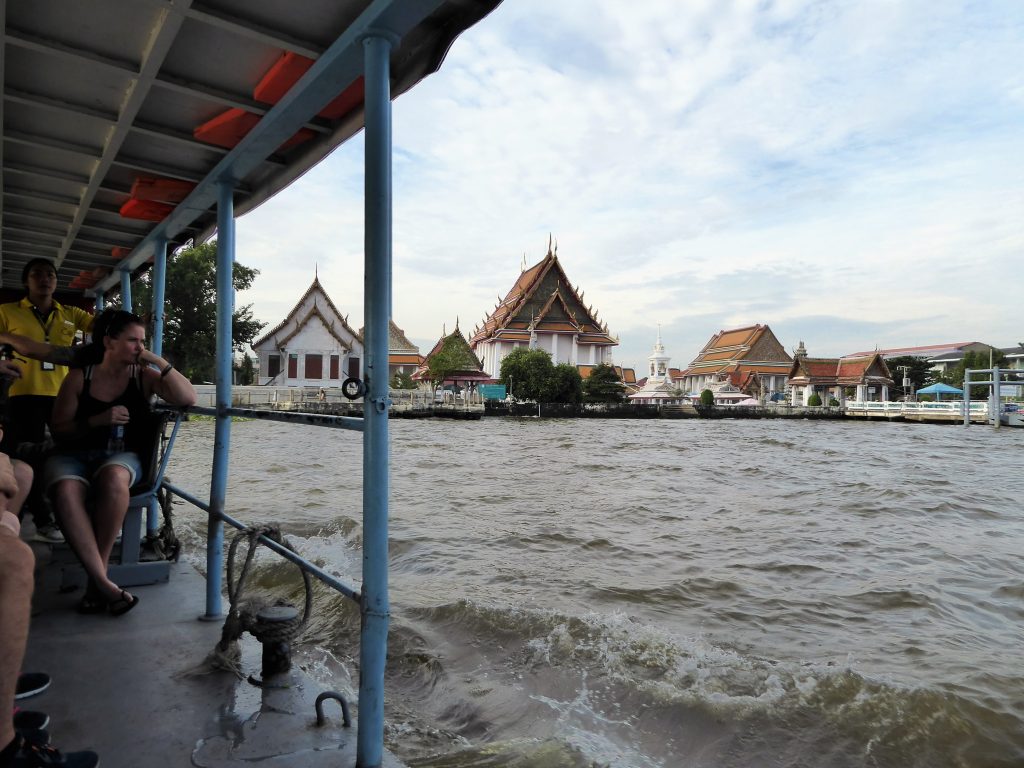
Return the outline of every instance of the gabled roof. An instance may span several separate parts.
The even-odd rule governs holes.
[[[398,327],[394,320],[389,319],[389,355],[407,353],[419,355],[419,348],[408,339],[402,329]],[[366,327],[359,328],[359,336],[362,338]]]
[[[442,334],[438,341],[424,358],[419,367],[413,375],[413,379],[420,380],[428,380],[430,361],[443,350],[450,351],[456,355],[460,367],[451,374],[446,380],[489,380],[490,376],[483,371],[483,364],[473,351],[456,323],[455,330],[449,334]]]
[[[624,368],[620,366],[613,366],[613,367],[621,382],[626,385],[635,385],[637,382],[634,368]],[[582,379],[587,379],[593,371],[598,366],[589,364],[578,364],[576,367],[580,374]]]
[[[794,359],[788,379],[814,384],[851,385],[861,384],[868,380],[892,384],[892,376],[884,360],[879,353],[871,353],[866,356],[841,358],[812,358],[801,356]]]
[[[680,372],[679,376],[692,375],[705,375],[725,370],[731,364],[741,363],[747,365],[753,363],[775,365],[779,367],[787,366],[792,360],[767,325],[756,324],[733,329],[721,330],[711,338],[685,371]],[[771,355],[769,359],[764,359],[765,354]]]
[[[550,249],[541,261],[522,272],[511,289],[473,334],[469,341],[472,346],[492,339],[513,340],[528,339],[530,331],[577,333],[580,343],[614,345],[619,343],[610,336],[606,324],[601,323],[592,308],[584,303],[583,296],[569,281],[554,250]]]
[[[329,308],[334,317],[349,333],[353,337],[362,343],[362,335],[351,328],[347,322],[347,316],[342,315],[319,282],[318,277],[314,277],[313,282],[286,317],[277,325],[250,344],[254,348],[261,345],[284,329],[292,322],[296,322],[296,327],[288,336],[278,341],[279,345],[289,339],[311,319],[313,312],[309,312],[299,320],[298,315],[307,299],[315,293]],[[348,342],[343,341],[335,330],[334,325],[318,308],[314,298],[314,308],[316,315],[320,317],[332,335],[348,349]]]

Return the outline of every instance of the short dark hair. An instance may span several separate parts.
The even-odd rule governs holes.
[[[128,326],[135,325],[145,327],[144,321],[137,315],[131,312],[123,310],[108,310],[100,314],[94,323],[93,334],[95,339],[100,335],[116,339]]]
[[[37,257],[28,261],[22,270],[21,279],[23,285],[27,285],[27,279],[29,274],[33,267],[43,265],[49,267],[56,275],[57,270],[52,261],[46,258]]]

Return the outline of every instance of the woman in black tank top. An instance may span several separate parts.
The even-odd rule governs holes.
[[[59,450],[46,466],[46,481],[64,534],[89,576],[90,586],[79,608],[84,612],[107,612],[121,616],[137,604],[139,600],[106,577],[108,559],[127,512],[129,491],[139,467],[138,458],[123,447],[133,425],[145,424],[151,398],[156,394],[171,405],[186,407],[195,404],[195,392],[188,380],[163,358],[144,348],[145,330],[140,317],[126,311],[114,313],[102,339],[104,354],[102,362],[84,370],[72,370],[64,380],[53,411],[53,427]],[[93,491],[89,506],[85,503],[90,486]]]

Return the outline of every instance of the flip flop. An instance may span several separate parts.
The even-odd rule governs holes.
[[[122,616],[131,610],[138,604],[140,599],[137,595],[132,595],[125,590],[121,590],[120,596],[107,604],[107,608],[111,616]]]
[[[106,612],[108,605],[101,599],[92,595],[86,594],[81,599],[77,607],[77,612],[81,614],[96,614]]]
[[[22,710],[15,708],[13,716],[13,724],[16,730],[21,731],[36,731],[45,729],[48,725],[50,720],[49,716],[45,713],[37,711],[26,710]]]

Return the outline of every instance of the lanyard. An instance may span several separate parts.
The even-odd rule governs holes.
[[[49,335],[56,309],[52,308],[46,317],[45,323],[42,314],[35,306],[32,306],[32,314],[40,325],[44,332],[45,338],[45,342],[49,344]]]

